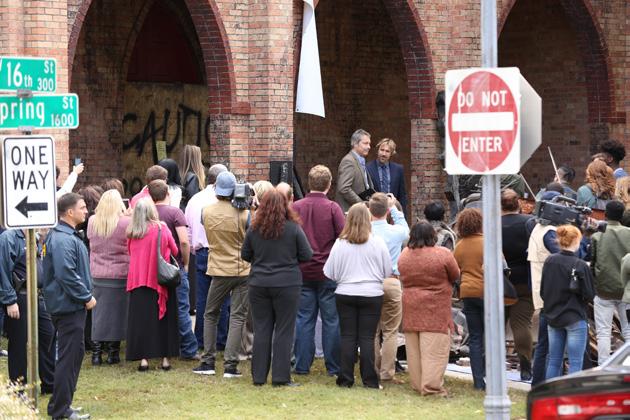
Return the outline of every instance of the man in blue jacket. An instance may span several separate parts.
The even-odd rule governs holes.
[[[379,192],[390,193],[398,200],[403,208],[403,212],[407,213],[407,199],[403,169],[402,165],[392,162],[391,159],[396,153],[396,144],[393,139],[385,138],[378,142],[376,146],[377,152],[377,159],[367,164],[367,171],[374,184],[374,189]]]
[[[86,312],[96,306],[96,301],[92,294],[92,282],[90,274],[88,251],[75,228],[85,221],[88,211],[84,200],[79,194],[68,193],[58,199],[59,224],[49,231],[44,247],[42,285],[45,302],[58,335],[58,358],[55,371],[53,392],[48,405],[48,413],[52,418],[87,419],[89,414],[80,415],[70,407],[72,401],[85,351],[84,344],[84,332]]]
[[[27,377],[27,328],[26,259],[26,244],[25,235],[22,230],[7,230],[0,235],[0,290],[0,305],[4,307],[7,315],[4,324],[8,339],[8,359],[9,377],[11,381],[16,382],[20,380],[25,384]],[[50,316],[46,309],[41,294],[38,298],[38,333],[39,373],[42,393],[51,393],[53,389],[54,373],[54,331]]]

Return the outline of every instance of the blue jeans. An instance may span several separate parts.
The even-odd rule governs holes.
[[[463,312],[466,318],[469,334],[469,348],[471,368],[473,377],[473,384],[476,389],[485,389],[485,383],[484,334],[484,303],[482,299],[478,298],[463,298],[464,305]]]
[[[565,346],[567,350],[569,362],[568,374],[579,372],[582,368],[583,360],[587,342],[587,335],[588,327],[585,320],[580,320],[565,327],[559,328],[548,326],[549,351],[549,358],[547,368],[546,379],[550,379],[562,375]]]
[[[208,248],[203,248],[196,251],[196,280],[197,284],[196,295],[196,320],[194,332],[199,348],[203,348],[204,344],[203,338],[204,320],[204,316],[208,292],[213,277],[206,275],[207,270],[208,252]],[[229,325],[230,301],[230,297],[227,297],[222,306],[218,326],[216,346],[218,350],[223,350],[226,344]]]
[[[180,268],[181,278],[181,283],[176,290],[178,306],[178,325],[180,337],[180,357],[189,358],[197,354],[198,347],[197,341],[192,329],[192,324],[190,316],[189,287],[188,274],[183,268]]]
[[[336,283],[330,279],[324,281],[304,281],[302,288],[296,324],[296,333],[294,349],[295,357],[295,371],[299,374],[305,374],[309,372],[315,353],[315,330],[318,312],[321,312],[322,328],[322,341],[326,368],[329,374],[339,374],[340,342],[339,320],[337,312],[335,296]]]
[[[544,381],[546,377],[547,359],[549,350],[548,333],[548,328],[546,319],[542,310],[539,315],[539,323],[537,343],[534,352],[532,372],[532,378],[531,385],[533,386]]]

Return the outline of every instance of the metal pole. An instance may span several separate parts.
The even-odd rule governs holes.
[[[28,329],[27,352],[27,393],[32,402],[34,407],[37,407],[38,383],[38,324],[37,326],[38,315],[37,266],[37,247],[34,229],[27,229],[26,234],[27,281],[27,305]],[[27,314],[20,314],[23,316]]]
[[[484,402],[486,419],[509,419],[511,403],[507,394],[505,371],[505,333],[502,272],[502,250],[500,200],[500,175],[495,175],[483,175],[482,198],[484,242],[484,303],[486,374],[486,396]],[[481,45],[482,67],[497,67],[498,63],[497,52],[497,21],[496,0],[481,0]]]

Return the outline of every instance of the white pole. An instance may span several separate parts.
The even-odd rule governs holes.
[[[502,268],[502,250],[500,200],[500,175],[484,175],[483,179],[482,196],[484,247],[484,303],[486,374],[486,396],[484,402],[486,419],[510,419],[510,401],[507,395],[505,368],[505,343]],[[481,45],[482,67],[494,68],[498,66],[497,49],[497,21],[496,0],[481,0]]]

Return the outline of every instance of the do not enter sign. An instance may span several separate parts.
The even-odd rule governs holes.
[[[527,159],[531,154],[523,156],[521,141],[522,124],[521,113],[523,96],[521,90],[525,88],[525,96],[529,97],[531,92],[537,97],[540,106],[540,99],[521,76],[517,68],[503,69],[473,69],[449,71],[446,75],[446,171],[451,174],[506,174],[519,172],[523,157]]]

